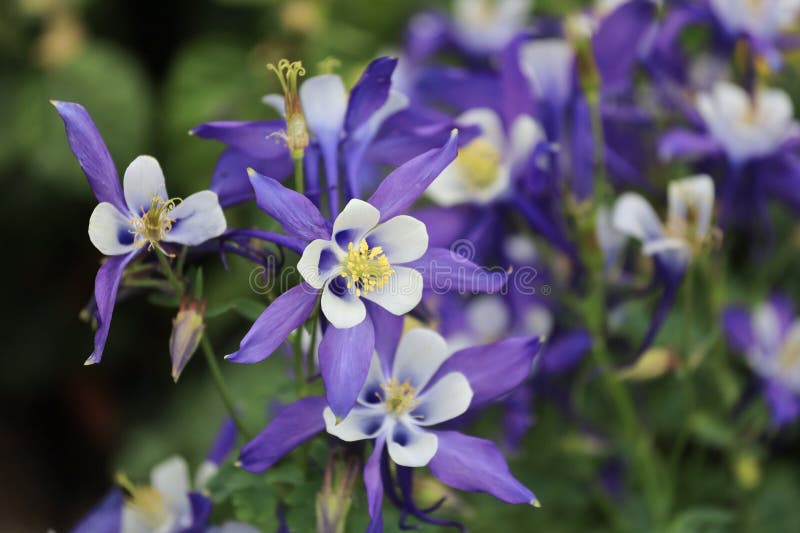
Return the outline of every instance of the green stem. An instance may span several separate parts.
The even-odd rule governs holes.
[[[156,248],[155,251],[162,268],[162,271],[170,284],[179,296],[183,297],[184,289],[183,282],[176,276],[169,261],[164,253],[160,249]]]
[[[319,307],[316,307],[312,319],[312,323],[311,340],[307,358],[307,375],[309,378],[313,376],[315,372],[315,357],[317,337],[317,333],[319,318]]]
[[[212,346],[205,333],[201,340],[201,345],[216,387],[229,415],[234,422],[241,434],[248,440],[252,439],[252,435],[246,428],[236,410],[229,391],[225,383]]]
[[[295,188],[300,194],[304,194],[304,181],[303,162],[303,158],[302,154],[298,157],[294,157],[294,170]]]
[[[302,325],[295,330],[294,347],[294,370],[298,397],[303,397],[306,382],[303,365],[302,335],[303,329]]]

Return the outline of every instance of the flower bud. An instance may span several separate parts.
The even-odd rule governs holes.
[[[173,320],[173,328],[170,338],[170,354],[172,362],[172,379],[177,382],[183,369],[198,347],[204,331],[205,325],[203,319],[205,308],[205,302],[189,301],[184,300],[177,315]]]
[[[661,347],[652,347],[642,354],[636,362],[629,366],[617,371],[618,377],[623,380],[643,381],[657,378],[672,370],[678,365],[679,361],[675,354],[668,349]]]
[[[284,94],[284,101],[286,120],[285,140],[293,158],[300,159],[309,143],[309,136],[298,93],[297,82],[297,77],[305,75],[305,69],[300,61],[291,62],[286,59],[281,59],[276,66],[271,63],[266,67],[275,72]]]
[[[353,456],[342,459],[335,453],[331,453],[326,464],[323,485],[317,496],[316,506],[317,528],[317,533],[344,533],[347,517],[352,500],[353,488],[359,472],[359,461]]]

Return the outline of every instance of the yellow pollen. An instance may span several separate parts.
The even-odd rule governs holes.
[[[376,393],[383,402],[387,413],[399,417],[411,412],[419,405],[419,401],[416,396],[416,390],[407,379],[401,383],[395,376],[380,386],[385,396],[381,397],[379,393]]]
[[[131,218],[130,223],[132,227],[130,231],[134,236],[134,244],[138,249],[147,244],[149,250],[156,248],[166,254],[160,244],[172,228],[175,219],[170,216],[171,212],[181,200],[177,198],[165,200],[156,194],[152,198],[150,206],[146,211],[143,208],[141,216]]]
[[[394,272],[381,246],[377,246],[370,248],[365,240],[361,240],[357,248],[352,241],[348,246],[348,253],[341,263],[343,269],[340,275],[347,279],[347,289],[355,288],[357,296],[383,288]]]
[[[481,138],[477,138],[460,150],[455,163],[461,168],[466,187],[475,190],[482,190],[488,188],[496,181],[502,157],[498,149],[488,140]]]
[[[125,493],[125,503],[138,512],[142,519],[151,527],[155,529],[165,522],[168,516],[166,505],[160,492],[150,486],[133,484],[125,474],[119,473],[116,480]]]

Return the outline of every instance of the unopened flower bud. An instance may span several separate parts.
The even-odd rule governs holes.
[[[173,320],[173,328],[170,339],[170,354],[172,362],[172,379],[177,382],[184,368],[196,350],[201,340],[205,326],[203,319],[206,303],[194,301],[189,302],[183,301],[177,315]]]
[[[343,459],[335,453],[331,453],[326,464],[323,486],[317,495],[316,508],[318,533],[344,533],[348,513],[352,500],[352,494],[355,482],[358,476],[359,468],[359,462],[353,455]]]
[[[300,61],[291,62],[286,59],[281,59],[276,66],[271,63],[266,67],[275,72],[284,94],[284,101],[286,120],[285,140],[293,158],[300,159],[309,143],[309,136],[298,93],[297,82],[297,77],[305,75],[305,69]]]

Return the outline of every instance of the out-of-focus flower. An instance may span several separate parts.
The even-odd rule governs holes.
[[[479,54],[489,54],[498,52],[510,42],[528,23],[528,13],[533,2],[529,0],[455,0],[453,10],[453,36],[456,42],[467,51]]]
[[[173,327],[169,344],[172,363],[172,379],[177,382],[183,369],[198,347],[205,329],[203,317],[205,309],[205,303],[192,301],[188,303],[183,302],[176,316],[173,320]]]
[[[166,191],[163,173],[157,161],[149,156],[138,156],[126,169],[122,187],[115,167],[104,141],[85,108],[79,104],[58,101],[52,102],[64,122],[70,146],[82,168],[99,203],[90,217],[88,233],[90,240],[101,253],[110,257],[102,264],[95,281],[95,298],[97,305],[98,328],[95,334],[94,349],[85,364],[94,364],[101,360],[109,329],[118,287],[125,267],[145,248],[163,251],[162,243],[171,243],[192,246],[201,244],[222,234],[226,229],[226,221],[218,200],[217,194],[211,191],[203,191],[193,194],[181,201],[169,197]]]
[[[369,377],[358,395],[358,406],[340,421],[320,397],[304,398],[284,408],[259,435],[242,449],[240,463],[247,471],[260,472],[269,468],[288,452],[324,429],[347,441],[375,439],[375,447],[363,471],[371,519],[370,531],[382,531],[381,507],[389,469],[380,467],[384,448],[400,468],[427,465],[434,476],[447,485],[461,490],[487,492],[506,502],[539,505],[534,495],[511,475],[501,454],[491,442],[467,436],[454,431],[434,431],[427,428],[502,397],[526,379],[539,346],[539,339],[531,337],[510,338],[497,343],[465,349],[448,356],[447,343],[437,334],[427,329],[413,329],[400,338],[402,325],[395,322],[380,330],[390,336],[377,350],[371,362]]]
[[[796,319],[789,301],[780,296],[775,296],[757,307],[752,313],[740,307],[731,307],[723,314],[723,324],[728,340],[732,347],[744,354],[748,363],[763,381],[765,398],[770,408],[774,426],[780,426],[795,421],[800,415],[800,320]]]
[[[675,368],[679,361],[673,352],[666,348],[660,347],[652,347],[647,350],[632,364],[616,371],[617,376],[623,380],[641,381],[655,379]]]

